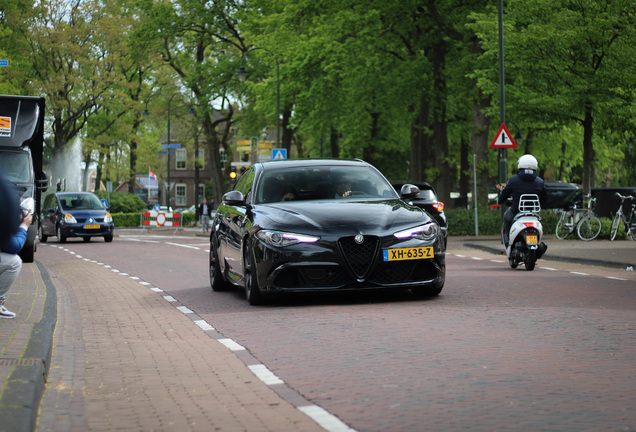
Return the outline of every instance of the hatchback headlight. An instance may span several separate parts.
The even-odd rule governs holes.
[[[399,239],[415,238],[429,241],[434,239],[438,233],[438,225],[433,222],[429,222],[429,223],[419,226],[405,230],[394,233],[394,236]]]
[[[320,238],[318,237],[294,233],[271,230],[261,230],[256,233],[256,237],[260,240],[269,245],[279,247],[284,247],[302,243],[316,243]]]
[[[64,215],[64,219],[65,223],[71,224],[72,222],[73,224],[77,223],[77,222],[73,215],[68,213]]]
[[[110,213],[106,213],[106,214],[104,218],[104,222],[107,223],[112,223],[113,221],[112,215]]]

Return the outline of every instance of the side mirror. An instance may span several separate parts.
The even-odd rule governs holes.
[[[420,190],[417,186],[410,184],[404,184],[401,188],[400,193],[400,197],[407,200],[412,199],[418,196],[420,192]]]
[[[239,191],[233,190],[223,195],[223,203],[227,205],[234,206],[243,206],[246,204],[244,195]]]
[[[45,173],[43,172],[39,172],[36,176],[36,187],[39,191],[44,192],[48,189],[48,179]]]

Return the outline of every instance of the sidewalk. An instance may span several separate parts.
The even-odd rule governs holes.
[[[295,400],[291,390],[268,385],[256,378],[250,369],[249,354],[236,354],[217,341],[222,337],[212,329],[197,327],[196,318],[181,312],[147,287],[129,278],[124,278],[97,264],[81,260],[71,262],[58,260],[53,248],[40,244],[35,263],[24,265],[20,276],[7,297],[7,307],[18,314],[15,320],[0,319],[0,431],[24,432],[35,430],[39,407],[43,407],[38,430],[82,431],[87,429],[184,430],[318,431],[324,429],[302,411],[308,401]],[[636,242],[558,240],[547,237],[549,248],[543,259],[575,262],[619,268],[636,267]],[[502,248],[497,237],[451,237],[448,249],[467,246],[501,254]],[[199,229],[182,229],[181,235],[208,237]],[[119,234],[137,232],[141,230],[119,230]],[[44,375],[47,380],[47,391],[44,395]],[[164,233],[173,236],[173,229]]]

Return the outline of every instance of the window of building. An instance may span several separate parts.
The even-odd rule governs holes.
[[[198,152],[195,161],[195,169],[197,164],[200,169],[202,169],[205,167],[206,163],[205,157],[205,153],[204,149],[198,149]]]
[[[187,201],[187,193],[186,184],[176,184],[175,187],[175,205],[178,206],[185,206]]]
[[[187,154],[185,149],[177,149],[176,152],[176,169],[179,170],[185,170],[186,168],[186,158]]]
[[[198,198],[199,196],[198,202],[201,203],[202,203],[205,198],[205,185],[203,184],[199,184],[198,187]]]
[[[227,161],[227,154],[225,150],[226,149],[220,149],[219,152],[221,168],[224,169],[225,169]]]

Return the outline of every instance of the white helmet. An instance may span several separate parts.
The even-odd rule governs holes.
[[[518,160],[518,169],[531,169],[536,171],[538,167],[538,163],[535,157],[529,154],[528,154],[521,156]]]

